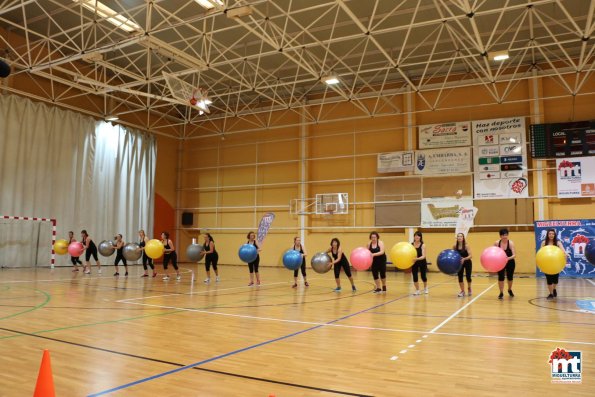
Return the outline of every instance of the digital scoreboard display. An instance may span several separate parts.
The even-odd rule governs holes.
[[[585,121],[563,123],[541,124],[534,124],[530,126],[530,138],[531,154],[533,158],[549,158],[572,157],[591,156],[595,155],[595,120]]]

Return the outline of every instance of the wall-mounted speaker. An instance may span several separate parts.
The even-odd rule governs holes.
[[[193,224],[193,215],[195,215],[191,212],[183,212],[182,215],[181,222],[183,226],[192,226]]]

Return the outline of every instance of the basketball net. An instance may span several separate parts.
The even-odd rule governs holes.
[[[456,226],[455,235],[462,233],[466,237],[470,229],[474,223],[474,219],[478,211],[476,207],[470,208],[461,208],[458,217]]]

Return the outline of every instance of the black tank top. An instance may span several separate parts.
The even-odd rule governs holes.
[[[118,256],[122,256],[123,254],[123,246],[124,248],[123,244],[121,248],[117,248],[117,254]]]
[[[171,248],[169,244],[169,239],[167,239],[165,245],[164,243],[164,247],[165,249],[169,249]],[[173,255],[171,254],[175,255],[176,254],[175,250],[171,252],[167,252],[163,254],[165,255]]]
[[[345,254],[343,253],[340,261],[336,263],[338,264],[336,265],[342,265],[346,263],[349,264]],[[336,253],[331,250],[331,254],[334,260],[336,260],[338,257],[338,249]]]
[[[139,247],[143,248],[144,247],[146,246],[145,240],[143,238],[139,243]]]
[[[89,249],[91,251],[96,250],[96,247],[92,239],[89,244],[88,250]],[[85,237],[86,238],[83,238],[82,243],[85,247],[86,246],[86,242],[87,238]]]
[[[386,262],[387,258],[385,252],[383,255],[375,256],[373,258],[373,263],[378,264],[382,264]],[[372,247],[372,243],[370,243],[369,246],[369,251],[374,254],[380,252],[380,248],[378,242],[375,248]]]
[[[461,249],[458,248],[458,244],[457,243],[455,250],[460,254],[462,258],[469,256],[469,254],[466,248],[464,247]],[[467,263],[472,262],[470,261],[472,260],[468,259],[463,262]]]
[[[506,249],[504,249],[505,252],[508,257],[512,256],[512,251],[510,248],[510,242],[509,240]],[[514,259],[509,259],[508,263],[512,264],[516,263]],[[501,245],[502,241],[500,239],[498,242],[498,247],[502,248]]]
[[[296,251],[298,251],[302,254],[304,253],[302,245],[300,243],[299,250]],[[305,257],[302,257],[303,260],[302,261],[303,265],[305,262]],[[296,250],[295,245],[293,247],[294,250]]]
[[[215,248],[215,244],[213,242],[213,252],[205,255],[209,257],[209,258],[215,255],[217,255],[217,252]],[[210,249],[210,243],[206,244],[205,243],[203,247],[205,252],[208,252]]]
[[[414,243],[412,243],[412,244],[416,250],[418,258],[422,256],[423,254],[422,248],[424,244],[420,244],[420,246],[416,248],[414,245]],[[425,259],[417,260],[416,259],[416,263],[420,265],[425,265],[427,264],[427,260],[424,258]]]

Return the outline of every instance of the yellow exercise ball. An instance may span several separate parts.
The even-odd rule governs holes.
[[[59,239],[55,241],[54,246],[54,252],[59,255],[63,255],[67,254],[68,250],[68,242],[63,239]]]
[[[391,260],[396,267],[403,270],[411,267],[414,263],[417,257],[417,252],[413,245],[407,242],[399,242],[392,247],[390,251],[390,256]]]
[[[539,249],[536,255],[536,261],[537,265],[543,273],[550,275],[554,275],[560,273],[564,268],[566,264],[566,255],[564,251],[557,246],[553,245],[546,245]]]
[[[164,251],[164,245],[159,240],[155,239],[151,239],[146,243],[145,250],[147,256],[153,259],[157,259],[161,257],[163,255]]]

